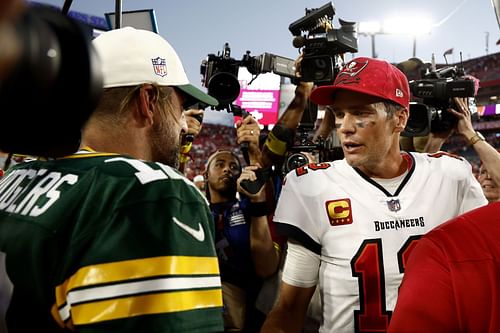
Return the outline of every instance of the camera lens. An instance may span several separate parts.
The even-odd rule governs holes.
[[[220,72],[213,75],[210,79],[208,83],[208,93],[219,101],[219,105],[222,104],[229,104],[233,102],[239,95],[240,91],[240,87],[239,82],[235,75],[231,73],[225,72]]]
[[[297,168],[308,164],[309,163],[309,159],[303,153],[297,152],[299,153],[294,153],[288,156],[284,164],[284,173],[286,174],[291,171]]]
[[[35,9],[29,9],[20,19],[16,26],[16,32],[23,47],[23,53],[12,72],[0,85],[0,110],[2,110],[2,120],[6,125],[0,133],[1,149],[8,152],[38,156],[56,157],[73,153],[77,150],[80,142],[80,129],[99,101],[102,88],[102,75],[97,57],[90,44],[90,37],[80,25],[68,17],[54,10],[39,7]]]

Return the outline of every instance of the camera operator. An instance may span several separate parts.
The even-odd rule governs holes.
[[[320,105],[330,105],[334,112],[337,134],[340,139],[345,158],[333,162],[313,164],[299,168],[287,175],[278,201],[274,219],[278,230],[288,236],[288,247],[278,303],[268,316],[261,332],[301,332],[308,304],[318,283],[323,304],[320,332],[386,331],[397,296],[397,289],[401,280],[403,267],[398,255],[405,257],[408,249],[420,236],[445,220],[487,203],[478,183],[470,171],[470,164],[465,160],[444,155],[432,155],[400,152],[399,137],[408,120],[410,94],[408,82],[403,73],[385,60],[360,57],[350,61],[342,68],[332,84],[316,88],[311,93],[310,99]]]
[[[9,307],[6,316],[8,332],[60,332],[69,330],[79,332],[141,332],[148,331],[203,332],[219,332],[223,330],[221,285],[213,235],[213,222],[207,202],[193,184],[177,171],[180,135],[188,131],[183,110],[195,102],[216,105],[216,100],[190,85],[178,55],[167,41],[153,32],[128,27],[102,33],[92,42],[102,62],[105,89],[99,104],[83,128],[81,149],[72,155],[54,160],[25,162],[12,167],[0,181],[0,254],[0,272],[5,266],[14,291],[6,294]]]
[[[486,167],[482,162],[479,171],[478,180],[482,188],[486,198],[490,203],[500,201],[500,186],[495,181]]]

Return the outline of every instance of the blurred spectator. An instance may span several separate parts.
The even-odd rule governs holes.
[[[205,180],[203,175],[197,175],[193,178],[193,182],[198,189],[203,193],[205,193]]]
[[[492,178],[489,173],[484,164],[482,164],[480,168],[479,173],[478,180],[485,196],[490,203],[500,201],[500,187]],[[497,165],[498,169],[500,166]]]

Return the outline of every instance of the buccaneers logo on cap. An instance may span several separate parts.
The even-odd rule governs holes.
[[[368,60],[363,62],[352,61],[343,67],[337,76],[334,85],[342,84],[357,83],[360,79],[356,76],[368,65]]]
[[[153,66],[154,72],[155,74],[160,76],[163,77],[167,75],[167,70],[166,61],[164,58],[156,57],[158,58],[151,59]]]

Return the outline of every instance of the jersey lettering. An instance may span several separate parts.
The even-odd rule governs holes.
[[[65,183],[72,185],[77,182],[78,176],[71,174],[67,174],[63,176],[60,172],[51,172],[44,176],[48,171],[45,169],[36,170],[32,169],[14,170],[2,184],[0,188],[0,210],[5,210],[6,212],[32,216],[38,216],[43,213],[59,199],[60,195],[59,187]]]
[[[351,261],[352,276],[358,278],[360,301],[360,309],[354,311],[355,332],[386,332],[393,311],[387,311],[386,306],[384,268],[381,239],[372,239],[364,241]],[[421,236],[411,236],[404,244],[397,254],[399,267],[399,271],[403,274],[408,257]]]
[[[454,158],[459,160],[463,160],[463,158],[459,156],[446,152],[442,151],[438,152],[429,154],[427,155],[434,158],[439,158],[443,156],[446,156]]]
[[[314,171],[317,170],[323,170],[329,168],[331,165],[328,163],[310,163],[308,166],[308,168]]]
[[[2,187],[2,191],[5,187],[5,190],[2,194],[0,198],[0,210],[4,210],[6,207],[10,206],[15,199],[23,192],[24,188],[21,184],[25,178],[30,179],[30,180],[34,178],[36,174],[36,170],[26,169],[18,170],[14,171],[12,176],[7,180],[8,184],[4,187]]]
[[[121,161],[121,162],[125,162],[138,171],[134,174],[140,182],[143,185],[154,181],[168,179],[168,176],[161,170],[152,168],[147,164],[139,160],[125,158],[123,157],[115,157],[117,158],[112,158],[105,161],[105,163]]]
[[[166,165],[159,163],[153,163],[160,168],[158,169],[154,169],[148,164],[142,161],[138,160],[130,159],[122,157],[117,157],[106,160],[105,163],[114,162],[125,162],[131,166],[137,171],[135,174],[140,183],[144,185],[154,181],[170,179],[182,180],[188,185],[194,188],[201,194],[201,193],[194,184],[194,183],[181,174],[177,172],[172,168]]]
[[[384,332],[388,326],[392,312],[386,310],[385,293],[385,285],[384,270],[381,239],[364,240],[351,262],[351,267],[353,276],[358,278],[360,301],[360,309],[354,311],[355,332]]]
[[[331,165],[328,163],[311,163],[306,166],[302,166],[295,169],[295,170],[297,177],[299,177],[308,173],[308,169],[312,170],[312,171],[328,169]]]
[[[60,193],[59,188],[62,184],[67,183],[70,185],[74,185],[77,182],[78,178],[76,175],[68,174],[57,180],[54,185],[50,187],[50,188],[46,195],[49,199],[42,207],[34,206],[29,215],[32,216],[38,216],[42,214],[60,198]],[[61,173],[56,173],[59,174]]]
[[[404,273],[409,256],[411,252],[414,248],[417,243],[417,242],[421,237],[421,235],[416,235],[408,238],[408,239],[401,248],[398,252],[398,264],[400,273]]]

